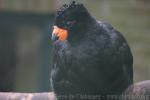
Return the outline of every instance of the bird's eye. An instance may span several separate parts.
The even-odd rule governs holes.
[[[69,20],[67,23],[67,25],[71,24]]]
[[[69,26],[67,27],[72,27],[76,22],[74,19],[73,21],[68,21],[66,24]]]

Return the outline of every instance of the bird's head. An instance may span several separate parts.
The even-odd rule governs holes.
[[[87,10],[83,5],[83,4],[76,3],[74,0],[73,2],[72,2],[69,4],[65,4],[61,7],[60,8],[56,13],[56,14],[53,27],[52,40],[55,40],[53,41],[59,40],[63,41],[67,40],[71,33],[74,34],[78,34],[74,32],[77,30],[81,30],[79,29],[84,26],[83,23],[88,19],[86,18],[90,15],[89,14]]]

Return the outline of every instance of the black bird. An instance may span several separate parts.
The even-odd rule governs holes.
[[[64,5],[57,11],[54,22],[54,27],[52,35],[53,45],[53,57],[51,73],[51,83],[58,100],[99,100],[120,100],[120,98],[112,96],[114,95],[118,96],[122,94],[125,89],[131,84],[133,83],[133,58],[129,47],[126,41],[122,35],[109,24],[105,22],[98,21],[93,17],[91,15],[88,11],[83,4],[77,3],[74,1],[69,4]]]

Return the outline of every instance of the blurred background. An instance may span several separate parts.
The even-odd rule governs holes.
[[[46,92],[51,90],[50,87],[49,77],[50,77],[51,52],[51,45],[50,36],[51,34],[54,15],[55,10],[64,3],[71,1],[72,0],[0,0],[0,91],[5,91],[28,92]],[[82,2],[96,19],[108,22],[113,25],[116,29],[122,33],[128,42],[131,48],[134,58],[134,82],[138,82],[144,80],[150,80],[150,0],[79,0],[77,1]]]

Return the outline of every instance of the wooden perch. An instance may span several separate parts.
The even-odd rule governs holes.
[[[55,96],[53,92],[49,93],[11,93],[7,92],[9,93],[5,92],[1,92],[0,95],[0,100],[55,100]]]
[[[144,81],[136,83],[135,84],[130,86],[125,92],[125,94],[124,92],[125,98],[122,100],[150,100],[150,80],[146,80],[148,81]]]
[[[124,94],[126,97],[122,99],[125,100],[150,100],[150,79],[149,81],[145,81],[137,83],[136,83],[128,88]],[[53,92],[47,93],[15,93],[11,92],[13,93],[7,92],[0,92],[0,100],[55,100],[55,94]]]

